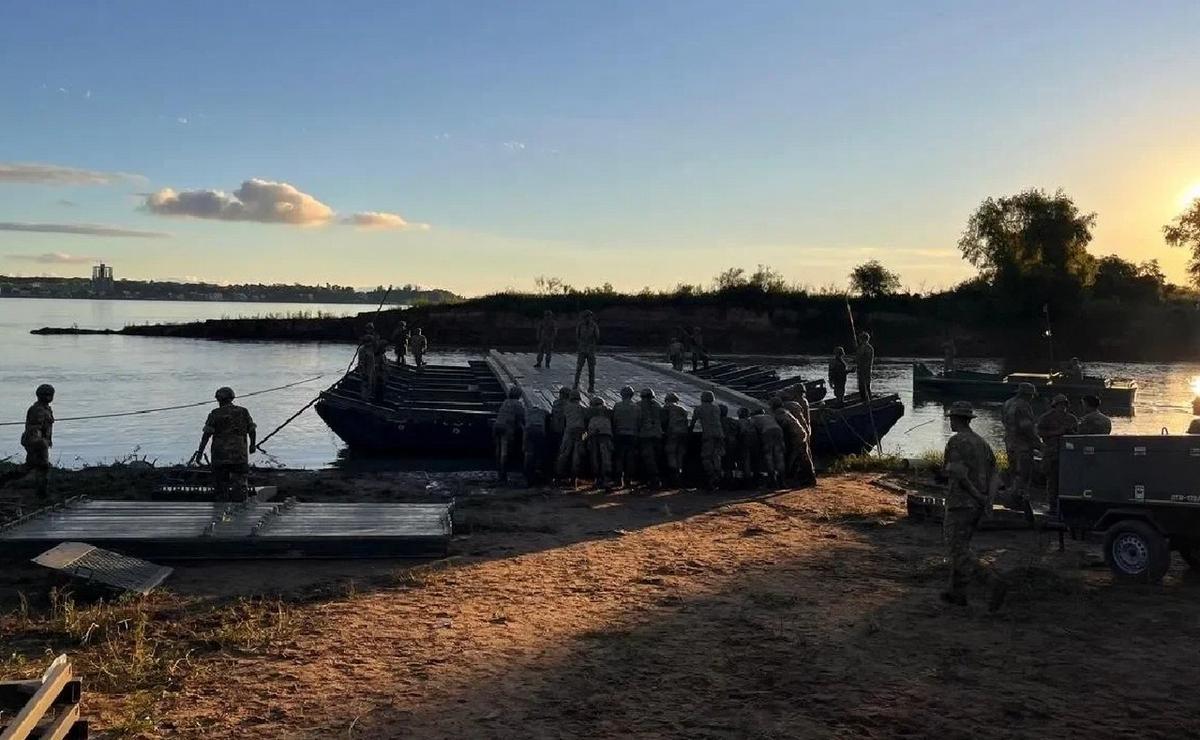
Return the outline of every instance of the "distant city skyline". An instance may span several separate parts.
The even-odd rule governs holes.
[[[0,274],[84,276],[102,259],[131,279],[367,285],[406,281],[471,295],[512,288],[531,290],[537,275],[557,276],[578,287],[609,283],[623,291],[707,283],[725,267],[771,265],[798,284],[844,286],[853,265],[878,258],[913,289],[947,287],[973,274],[955,244],[979,201],[1033,187],[1065,190],[1083,210],[1098,213],[1092,254],[1159,260],[1169,279],[1183,284],[1188,253],[1164,245],[1160,229],[1200,192],[1200,98],[1186,94],[1200,74],[1195,42],[1200,4],[1183,2],[967,2],[810,4],[779,0],[748,3],[443,3],[295,5],[266,0],[250,4],[9,4],[0,28],[0,95],[7,104],[0,120]]]

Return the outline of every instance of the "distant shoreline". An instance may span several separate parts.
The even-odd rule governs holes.
[[[226,297],[212,299],[157,297],[95,296],[56,296],[10,295],[0,294],[0,299],[41,300],[117,301],[196,303],[204,304],[211,303],[291,304],[300,305],[345,305],[378,306],[378,302],[363,300],[354,301],[332,300],[301,300],[241,299]],[[411,304],[403,302],[394,303],[388,302],[384,306],[394,309],[408,308]]]

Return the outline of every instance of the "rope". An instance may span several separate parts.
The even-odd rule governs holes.
[[[117,412],[84,416],[55,418],[55,423],[64,422],[83,421],[133,416],[166,411],[180,410],[205,406],[216,402],[212,400],[123,412]],[[275,392],[326,378],[340,373],[327,373],[320,375],[274,387],[242,394],[239,398],[246,398]],[[0,426],[24,426],[26,421],[10,421],[8,422],[0,422]]]

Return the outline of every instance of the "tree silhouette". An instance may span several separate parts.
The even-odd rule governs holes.
[[[896,293],[899,289],[901,284],[899,275],[889,270],[876,260],[871,260],[854,268],[850,275],[850,283],[852,290],[867,298],[875,298]]]
[[[1187,269],[1191,281],[1195,286],[1200,287],[1200,198],[1197,198],[1171,223],[1163,227],[1165,240],[1169,246],[1190,248],[1192,253]]]

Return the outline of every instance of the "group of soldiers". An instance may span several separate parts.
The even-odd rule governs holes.
[[[529,486],[545,479],[575,485],[589,473],[598,488],[629,487],[639,484],[653,488],[681,483],[694,453],[707,488],[736,483],[745,486],[793,484],[801,488],[816,484],[811,452],[811,421],[807,400],[771,399],[770,410],[740,408],[735,419],[725,404],[717,404],[713,392],[704,390],[690,416],[672,391],[660,403],[653,388],[642,389],[637,400],[632,386],[621,388],[620,399],[609,408],[600,396],[593,396],[586,406],[580,389],[562,387],[550,412],[524,405],[520,389],[513,386],[501,406],[494,423],[495,457],[500,480],[505,483],[519,439],[524,453],[524,472]],[[691,442],[698,435],[698,448]]]
[[[858,391],[862,400],[867,402],[872,396],[872,379],[875,354],[870,334],[865,331],[857,335],[858,343],[855,349],[855,369]],[[836,346],[828,370],[828,377],[833,394],[839,406],[845,404],[846,384],[850,369],[846,361],[846,352],[842,346]]]
[[[419,327],[410,331],[405,321],[400,321],[389,338],[385,338],[377,331],[373,322],[368,323],[364,335],[359,339],[356,370],[361,380],[361,393],[364,400],[377,401],[382,400],[386,386],[387,370],[387,353],[389,348],[394,348],[397,365],[407,366],[407,356],[411,353],[414,366],[418,368],[425,367],[424,356],[428,349],[428,339]]]
[[[950,481],[945,504],[944,533],[951,568],[948,589],[941,594],[944,601],[958,605],[966,605],[968,584],[974,580],[984,580],[990,584],[989,607],[995,609],[1004,601],[1007,583],[990,568],[980,564],[970,547],[972,537],[981,520],[989,510],[1001,484],[994,453],[986,441],[969,426],[975,415],[970,402],[958,401],[952,404],[948,413],[953,434],[944,448],[944,471]],[[1005,505],[1023,511],[1032,524],[1033,515],[1029,491],[1035,461],[1034,452],[1040,449],[1051,513],[1057,511],[1061,437],[1073,434],[1111,434],[1112,422],[1100,409],[1100,399],[1092,394],[1081,399],[1082,417],[1071,414],[1069,398],[1061,394],[1053,396],[1048,411],[1036,416],[1032,406],[1038,390],[1031,383],[1020,383],[1015,395],[1003,404],[1001,415],[1005,432],[1005,447],[1009,463],[1006,490],[1010,498]]]
[[[248,494],[249,455],[258,451],[256,425],[247,409],[233,403],[236,394],[230,387],[221,387],[214,393],[218,406],[209,413],[204,424],[198,448],[187,464],[200,463],[211,440],[210,461],[214,492],[218,500],[241,499]],[[53,432],[55,421],[52,405],[56,392],[54,386],[42,383],[35,391],[36,402],[28,408],[20,443],[27,455],[22,467],[0,479],[0,485],[24,478],[32,478],[37,498],[44,501],[49,499],[50,453],[54,443]]]

